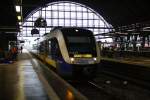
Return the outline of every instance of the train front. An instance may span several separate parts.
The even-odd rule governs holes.
[[[93,78],[95,76],[97,68],[97,65],[100,61],[100,52],[97,44],[96,43],[95,39],[92,32],[88,30],[80,29],[73,29],[71,30],[63,32],[66,33],[64,37],[65,37],[66,45],[68,52],[70,65],[69,65],[72,71],[71,71],[73,76],[76,78]]]

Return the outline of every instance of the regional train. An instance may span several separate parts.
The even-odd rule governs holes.
[[[63,77],[74,78],[78,78],[82,77],[87,78],[91,78],[95,76],[97,68],[97,65],[100,61],[100,51],[97,42],[96,42],[92,31],[86,29],[74,27],[57,27],[49,31],[51,32],[46,34],[39,40],[38,47],[38,54],[37,52],[38,57],[44,61],[48,64],[52,66],[59,75]]]

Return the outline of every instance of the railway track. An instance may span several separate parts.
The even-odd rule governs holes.
[[[120,100],[117,98],[113,95],[105,91],[104,88],[91,81],[86,81],[88,82],[83,81],[85,82],[81,82],[69,83],[74,87],[80,92],[84,95],[90,100]]]
[[[150,90],[150,83],[149,85],[150,79],[149,75],[150,71],[150,68],[143,66],[131,64],[118,62],[103,60],[102,61],[100,67],[99,65],[99,70],[98,70],[100,74],[104,74],[110,76],[112,76],[119,79],[126,80],[130,81],[131,82],[136,85],[140,86],[144,88],[149,88]]]
[[[135,84],[134,83],[124,79],[124,78],[119,77],[118,79],[117,77],[112,75],[113,76],[107,74],[99,73],[98,77],[91,81],[74,83],[69,83],[73,86],[84,95],[90,100],[143,100],[144,97],[144,100],[150,100],[150,90],[146,88],[141,87]]]
[[[126,78],[123,77],[125,76],[119,77],[115,76],[117,75],[112,75],[109,73],[110,74],[106,73],[108,74],[104,73],[99,73],[97,79],[96,77],[92,83],[96,84],[96,85],[101,87],[99,88],[101,88],[106,92],[113,95],[115,97],[119,99],[120,100],[143,100],[144,97],[144,100],[149,100],[150,98],[150,90],[146,88],[140,86],[134,83]]]

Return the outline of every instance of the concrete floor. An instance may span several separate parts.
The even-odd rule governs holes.
[[[0,100],[49,100],[48,96],[43,87],[42,84],[39,79],[36,73],[33,68],[33,66],[31,62],[31,57],[25,49],[22,53],[18,55],[18,59],[17,61],[10,64],[0,64]]]

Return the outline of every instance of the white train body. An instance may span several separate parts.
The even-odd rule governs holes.
[[[63,76],[75,76],[80,77],[80,75],[87,76],[92,76],[94,75],[97,68],[97,64],[99,64],[100,60],[100,51],[98,45],[95,40],[94,36],[92,32],[88,30],[79,28],[58,28],[54,29],[49,33],[45,35],[38,45],[39,45],[38,49],[39,51],[38,55],[39,55],[41,59],[45,61],[49,64],[55,68],[58,73],[59,74]]]

